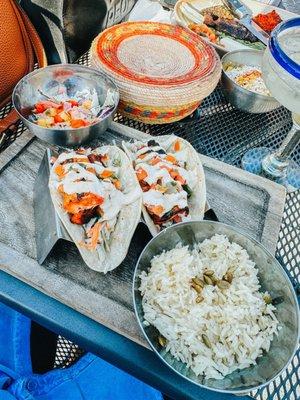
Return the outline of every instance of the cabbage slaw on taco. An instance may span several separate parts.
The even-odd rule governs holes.
[[[124,149],[131,159],[138,179],[143,192],[143,204],[142,209],[144,218],[152,235],[156,235],[161,230],[175,223],[196,219],[203,219],[206,201],[206,189],[204,171],[198,154],[194,148],[185,140],[174,135],[167,135],[150,139],[147,141],[136,141],[132,143],[123,143]]]

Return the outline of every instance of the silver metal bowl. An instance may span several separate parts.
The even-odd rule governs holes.
[[[134,274],[133,291],[134,308],[140,326],[147,340],[152,348],[164,363],[186,379],[200,386],[217,391],[227,393],[241,394],[265,385],[276,377],[287,365],[293,357],[297,349],[299,338],[299,312],[297,298],[291,282],[280,264],[260,243],[233,227],[220,223],[209,221],[194,221],[174,225],[161,232],[149,242],[141,254],[137,263]],[[172,249],[179,243],[192,246],[196,242],[200,242],[213,236],[215,234],[223,234],[247,250],[251,258],[256,264],[259,270],[258,274],[262,289],[269,292],[277,308],[276,315],[282,328],[272,342],[269,352],[257,360],[257,364],[241,371],[236,371],[221,380],[205,379],[201,376],[197,376],[183,363],[177,360],[158,344],[158,330],[152,326],[143,326],[143,317],[142,298],[139,290],[140,284],[140,275],[142,271],[148,271],[151,259],[163,251]]]
[[[103,74],[91,68],[83,66],[71,64],[62,64],[58,65],[52,65],[32,72],[21,79],[16,86],[13,93],[13,103],[16,110],[25,124],[32,133],[41,139],[53,145],[64,146],[77,146],[89,142],[98,137],[106,131],[112,120],[118,104],[119,98],[119,92],[114,82]],[[46,99],[39,91],[47,95],[58,84],[66,86],[68,95],[72,98],[77,91],[87,88],[96,90],[100,105],[104,104],[108,90],[112,92],[115,106],[102,120],[86,127],[74,129],[70,128],[64,129],[44,128],[28,120],[28,117],[35,103]]]
[[[221,80],[224,94],[228,102],[229,102],[235,107],[240,110],[251,113],[263,113],[268,112],[280,107],[280,104],[274,97],[260,94],[253,92],[242,87],[236,83],[229,77],[224,69],[229,62],[245,65],[256,66],[262,67],[262,63],[263,51],[246,49],[244,50],[239,50],[230,52],[224,55],[221,60],[222,64],[222,73]]]

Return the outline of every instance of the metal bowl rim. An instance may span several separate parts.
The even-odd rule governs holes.
[[[258,99],[263,100],[270,100],[280,104],[273,96],[265,95],[252,91],[243,87],[239,85],[231,78],[228,75],[224,69],[224,61],[225,63],[227,57],[230,57],[230,55],[238,53],[245,53],[254,52],[262,55],[264,51],[263,50],[249,49],[243,49],[239,50],[235,50],[230,52],[228,52],[222,56],[221,61],[222,68],[222,72],[229,81],[233,84],[235,88],[239,88],[240,90],[246,94],[250,94],[250,93],[255,96],[257,96]]]
[[[266,248],[266,247],[248,234],[241,231],[240,229],[224,223],[212,221],[198,220],[194,220],[192,221],[182,222],[166,228],[160,232],[149,241],[144,248],[139,257],[136,264],[133,276],[133,281],[132,290],[134,310],[136,318],[145,338],[154,352],[163,362],[166,365],[181,377],[198,386],[209,390],[222,393],[243,394],[248,393],[253,390],[257,390],[264,387],[277,378],[292,360],[298,348],[298,344],[300,339],[300,331],[299,322],[300,314],[298,304],[298,300],[293,286],[289,277],[284,269],[278,261]],[[271,378],[264,383],[261,384],[248,389],[240,390],[232,390],[212,388],[212,387],[201,384],[187,377],[177,370],[166,361],[155,348],[145,331],[143,324],[138,315],[137,306],[135,296],[136,286],[137,276],[137,272],[140,262],[140,261],[149,245],[156,239],[170,230],[178,226],[196,224],[205,224],[220,225],[233,230],[236,233],[247,238],[262,249],[266,254],[272,258],[280,269],[284,277],[285,277],[290,288],[296,305],[297,331],[297,339],[295,343],[293,351],[291,355],[283,368],[279,371]]]
[[[27,78],[36,75],[41,71],[47,69],[51,70],[60,67],[69,67],[78,69],[86,72],[90,71],[95,72],[100,76],[105,78],[114,88],[116,96],[116,100],[114,108],[111,111],[103,120],[94,122],[94,123],[85,127],[73,128],[70,127],[66,128],[61,128],[41,127],[48,131],[58,130],[63,132],[70,131],[76,131],[80,129],[88,128],[92,127],[96,125],[100,122],[102,122],[112,115],[117,109],[120,98],[119,90],[117,86],[113,80],[108,76],[94,68],[89,67],[75,64],[67,63],[59,64],[49,65],[42,68],[37,69],[27,74],[19,80],[14,89],[12,95],[12,103],[14,108],[19,116],[24,122],[29,124],[29,126],[35,126],[33,127],[39,126],[28,119],[21,114],[15,104],[15,97],[16,97],[15,93],[19,85]]]

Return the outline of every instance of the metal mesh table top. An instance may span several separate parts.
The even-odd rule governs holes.
[[[292,124],[290,113],[286,109],[281,108],[269,113],[257,115],[240,112],[227,103],[222,93],[222,88],[218,87],[202,104],[194,115],[176,123],[165,125],[148,125],[128,119],[118,114],[114,117],[117,122],[127,125],[153,135],[174,134],[181,136],[189,141],[201,153],[239,167],[242,155],[250,148],[258,146],[265,146],[273,148],[277,148],[288,132]],[[292,279],[300,286],[300,191],[287,195],[284,213],[277,247],[276,256],[289,272]],[[257,399],[286,400],[295,400],[300,398],[300,347],[292,362],[282,375],[266,387],[250,395]],[[0,151],[6,147],[22,133],[23,128],[19,125],[17,133],[8,133],[0,145]],[[83,65],[89,65],[89,57],[86,53],[78,62]],[[300,147],[293,152],[293,158],[300,163]],[[67,366],[68,362],[61,363],[62,356],[57,356],[56,367]],[[0,110],[0,118],[9,110],[9,106],[4,110]],[[68,353],[70,344],[66,342],[67,352],[62,348],[62,354]],[[72,347],[72,361],[77,357]]]

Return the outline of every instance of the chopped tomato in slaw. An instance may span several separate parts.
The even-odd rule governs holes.
[[[96,114],[93,109],[91,99],[84,100],[66,99],[68,100],[57,102],[48,100],[40,101],[35,104],[30,117],[31,121],[42,127],[49,128],[71,128],[76,129],[88,126],[98,121]]]

